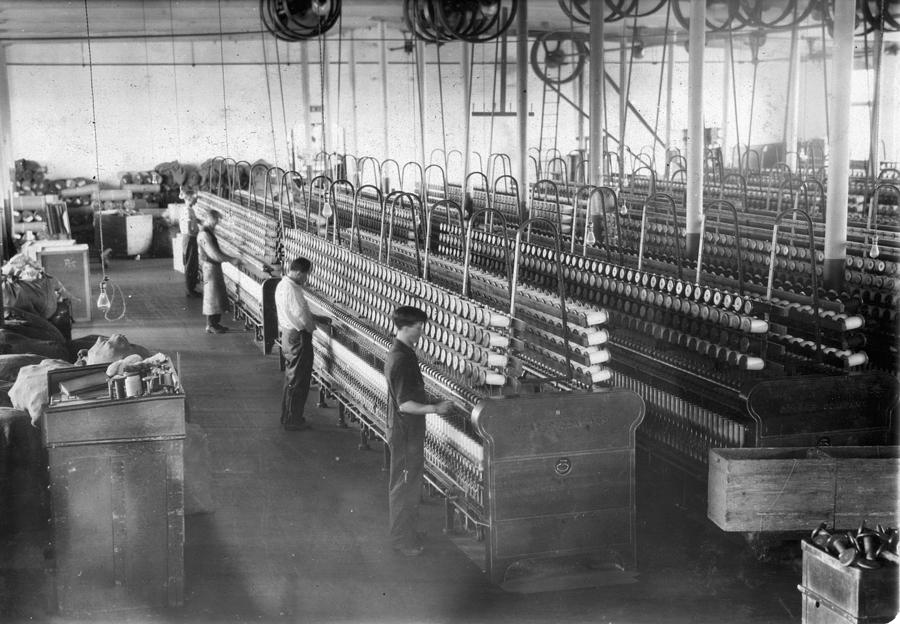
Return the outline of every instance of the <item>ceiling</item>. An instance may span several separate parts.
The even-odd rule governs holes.
[[[91,38],[124,38],[153,37],[194,37],[217,36],[222,33],[235,37],[257,35],[261,28],[259,0],[87,0]],[[1,0],[0,5],[0,42],[79,39],[87,37],[85,0]],[[370,29],[382,20],[391,28],[404,29],[402,14],[403,0],[345,0],[342,4],[342,27],[344,31]],[[558,0],[527,0],[529,31],[569,30],[574,27],[559,5]],[[665,10],[640,20],[644,29],[661,31],[665,24]],[[614,38],[622,32],[623,22],[619,21],[608,28]],[[587,26],[574,24],[575,31],[587,32]],[[627,19],[626,29],[632,29],[633,21]]]

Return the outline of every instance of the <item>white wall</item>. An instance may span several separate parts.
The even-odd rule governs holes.
[[[197,164],[216,155],[289,166],[287,129],[300,123],[300,46],[308,45],[310,103],[321,102],[317,42],[278,44],[280,66],[276,66],[275,40],[267,37],[268,87],[261,40],[225,40],[221,46],[214,40],[95,41],[91,44],[97,129],[95,150],[86,43],[11,44],[7,47],[13,158],[28,158],[49,166],[49,177],[95,176],[98,157],[100,180],[116,185],[119,171],[150,169],[170,159]],[[389,52],[388,154],[401,163],[418,159],[418,115],[412,56],[401,50]],[[787,76],[786,40],[769,39],[760,56],[751,144],[780,142],[783,129]],[[358,152],[381,158],[383,122],[376,29],[357,32]],[[460,43],[441,46],[444,126],[447,150],[462,149],[464,114],[461,102]],[[656,121],[661,48],[647,49],[643,60],[634,60],[630,99],[651,125]],[[517,141],[514,117],[472,117],[472,149],[485,157],[491,152],[513,153]],[[329,49],[330,104],[326,111],[326,123],[340,125],[351,132],[347,37],[345,32],[338,102],[337,45],[334,37]],[[443,148],[436,48],[427,45],[426,157],[436,148]],[[807,99],[801,118],[801,139],[825,136],[820,73],[807,63],[803,83]],[[709,47],[704,103],[707,126],[722,127],[722,44]],[[676,44],[672,112],[673,145],[681,147],[682,131],[687,125],[687,52]],[[473,86],[473,109],[490,109],[494,78],[494,43],[476,47]],[[747,46],[738,42],[736,56],[740,141],[746,144],[753,68]],[[577,147],[576,115],[564,102],[560,111],[559,148],[563,155]],[[532,74],[529,83],[529,102],[536,116],[529,118],[529,143],[538,144],[543,83]],[[653,140],[630,112],[625,142],[636,151]],[[510,111],[515,104],[515,45],[510,41],[506,96]],[[866,158],[869,130],[862,124],[854,134],[853,158]],[[608,129],[618,133],[618,97],[608,89]],[[618,80],[618,53],[607,61],[609,74]],[[665,92],[658,118],[658,134],[665,133]],[[391,48],[401,46],[401,33],[388,30]],[[224,74],[227,121],[223,103],[222,58],[226,64]],[[735,142],[733,117],[729,121],[731,145]],[[457,159],[451,159],[451,171],[461,171]],[[563,90],[574,99],[572,83]],[[312,154],[318,149],[299,144]]]

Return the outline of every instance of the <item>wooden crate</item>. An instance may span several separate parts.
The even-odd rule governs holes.
[[[782,531],[808,531],[824,521],[830,526],[845,527],[858,526],[863,519],[870,525],[896,526],[898,522],[898,491],[896,486],[900,472],[900,447],[894,446],[854,447],[711,449],[709,459],[708,498],[708,517],[723,530],[747,532]]]
[[[871,624],[891,622],[898,613],[898,568],[894,565],[886,565],[876,570],[867,570],[852,566],[842,566],[837,558],[804,540],[802,544],[803,558],[802,584],[798,586],[803,601],[802,620],[803,624],[833,624],[864,623]]]
[[[50,403],[43,420],[43,435],[49,460],[52,542],[55,566],[52,598],[61,613],[81,615],[176,606],[183,602],[183,581],[184,509],[183,484],[184,394],[117,400],[76,400]],[[47,374],[52,392],[75,369],[60,369]]]
[[[46,273],[60,282],[70,294],[72,318],[76,321],[90,321],[92,317],[93,302],[89,279],[88,244],[76,244],[74,240],[54,240],[52,241],[37,241],[22,248],[23,252],[42,266]]]

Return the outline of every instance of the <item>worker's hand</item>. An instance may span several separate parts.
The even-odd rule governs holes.
[[[435,406],[435,413],[440,415],[444,415],[449,414],[454,404],[450,401],[445,400],[438,402]]]

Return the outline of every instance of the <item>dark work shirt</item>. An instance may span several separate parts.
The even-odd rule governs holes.
[[[395,418],[408,416],[400,412],[399,406],[407,401],[413,401],[425,404],[429,403],[430,398],[426,392],[417,357],[414,350],[401,341],[395,339],[391,350],[385,360],[384,372],[388,387],[388,427],[393,428]],[[414,418],[421,418],[421,416],[407,415]]]

